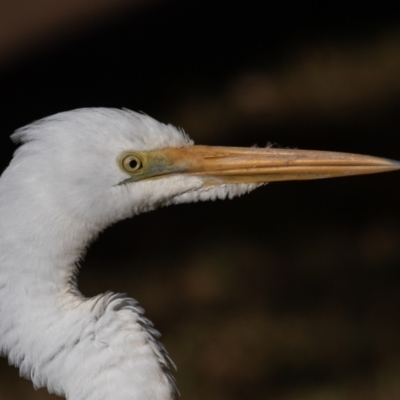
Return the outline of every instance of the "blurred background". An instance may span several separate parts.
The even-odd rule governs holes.
[[[109,290],[124,292],[139,300],[158,330],[178,369],[176,376],[183,400],[267,400],[398,400],[400,394],[400,175],[394,173],[319,181],[274,183],[234,201],[183,205],[163,209],[122,222],[105,232],[90,250],[79,275],[79,287],[87,297]],[[242,146],[276,144],[283,147],[358,152],[400,160],[400,16],[389,1],[262,1],[230,2],[219,0],[71,0],[59,3],[49,0],[0,0],[0,88],[2,108],[0,123],[0,168],[5,169],[15,148],[8,137],[16,128],[53,113],[83,107],[123,107],[143,111],[160,120],[184,128],[197,143]],[[1,358],[0,363],[0,400],[33,400],[58,399],[43,389],[37,391]]]

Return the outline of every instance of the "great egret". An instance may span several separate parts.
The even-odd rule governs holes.
[[[366,156],[338,153],[269,148],[240,148],[195,146],[186,134],[172,126],[160,123],[148,116],[127,110],[92,108],[55,114],[18,130],[12,135],[13,141],[22,143],[0,181],[0,349],[13,365],[18,366],[22,375],[32,380],[35,387],[47,387],[50,392],[65,396],[70,400],[171,400],[177,393],[174,381],[168,371],[171,362],[164,347],[158,342],[159,334],[144,316],[136,301],[123,295],[110,293],[87,299],[76,288],[77,262],[83,255],[87,246],[106,227],[118,221],[161,206],[197,201],[230,198],[246,193],[269,181],[312,179],[395,170],[400,168],[397,162]]]

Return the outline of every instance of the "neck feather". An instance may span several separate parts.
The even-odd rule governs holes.
[[[39,196],[31,196],[27,193],[13,190],[2,176],[0,183],[0,351],[9,358],[10,363],[19,367],[22,375],[31,379],[36,387],[47,386],[50,392],[66,396],[70,400],[143,400],[148,399],[169,400],[175,397],[176,392],[173,379],[167,371],[170,362],[165,350],[157,340],[158,332],[154,330],[135,300],[117,294],[108,294],[89,299],[82,297],[75,285],[76,263],[82,256],[86,247],[104,227],[86,225],[83,221],[58,213],[56,209],[44,207]]]

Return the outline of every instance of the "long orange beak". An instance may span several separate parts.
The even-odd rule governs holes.
[[[120,166],[132,177],[128,180],[135,181],[161,177],[166,175],[177,174],[191,175],[204,178],[205,184],[214,185],[226,183],[261,183],[275,181],[318,179],[392,171],[400,169],[400,162],[369,156],[344,153],[306,150],[270,148],[245,148],[202,146],[190,146],[181,148],[170,148],[146,152],[126,152],[120,156]],[[122,166],[129,157],[134,158],[137,162],[131,172]]]

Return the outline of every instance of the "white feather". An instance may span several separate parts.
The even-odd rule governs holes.
[[[194,177],[172,176],[160,179],[119,185],[126,177],[116,163],[118,155],[127,149],[140,151],[193,145],[187,135],[170,125],[165,125],[145,115],[126,110],[100,109],[79,110],[57,114],[18,130],[13,136],[14,140],[22,143],[9,166],[0,178],[0,351],[9,358],[10,363],[20,368],[21,375],[32,380],[36,388],[46,386],[50,392],[65,396],[70,400],[169,400],[175,398],[177,392],[174,381],[168,371],[170,360],[163,346],[157,341],[159,334],[152,327],[135,300],[111,293],[88,299],[80,294],[75,285],[76,264],[82,257],[88,244],[106,227],[118,221],[164,205],[203,200],[231,197],[253,190],[258,185],[233,185],[204,189],[202,179]]]

